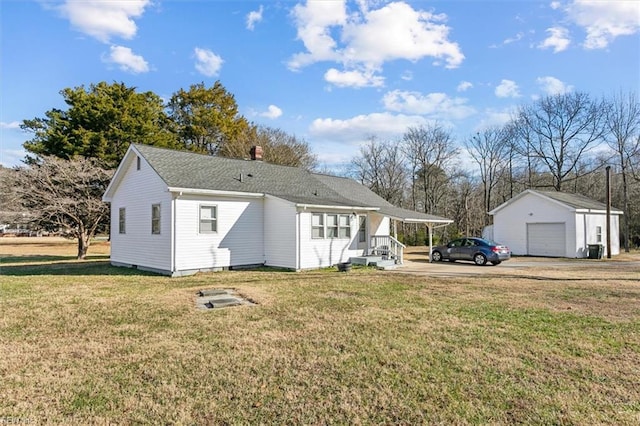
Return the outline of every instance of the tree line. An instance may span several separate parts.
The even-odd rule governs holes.
[[[462,141],[456,140],[449,128],[438,122],[409,128],[399,140],[380,140],[373,135],[351,162],[347,175],[359,181],[390,202],[410,209],[453,219],[455,223],[437,231],[436,238],[446,239],[463,234],[479,235],[492,218],[486,213],[529,187],[579,193],[605,202],[604,166],[611,165],[614,171],[612,203],[624,211],[622,241],[626,250],[640,235],[640,106],[636,93],[619,93],[609,98],[595,99],[585,93],[575,92],[548,96],[519,107],[507,124],[484,128]],[[47,110],[44,117],[24,120],[21,127],[32,136],[23,145],[28,153],[23,167],[0,170],[1,223],[20,213],[36,226],[45,229],[63,229],[68,236],[78,239],[78,258],[84,258],[93,234],[108,227],[108,208],[100,199],[114,171],[131,142],[234,158],[246,158],[252,145],[263,146],[265,162],[317,170],[317,160],[307,142],[280,129],[255,125],[240,114],[234,97],[219,81],[208,87],[201,83],[176,91],[166,103],[154,92],[140,92],[121,83],[100,83],[61,90],[67,108]],[[406,224],[401,238],[408,244],[424,244],[425,228]]]
[[[478,235],[492,222],[488,212],[526,189],[539,189],[578,193],[606,203],[606,186],[605,167],[610,166],[613,171],[612,188],[612,204],[622,210],[621,244],[628,252],[630,245],[640,245],[640,118],[640,103],[635,93],[618,93],[609,98],[596,99],[582,91],[547,96],[518,108],[505,125],[488,127],[458,143],[448,128],[438,122],[408,129],[399,140],[380,140],[373,135],[351,162],[349,174],[390,202],[410,209],[453,219],[455,223],[438,231],[436,237],[444,240],[461,235]],[[403,239],[410,244],[424,244],[425,230],[415,225],[404,225]]]

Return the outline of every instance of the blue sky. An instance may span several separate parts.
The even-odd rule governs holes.
[[[21,120],[42,117],[51,108],[66,108],[59,90],[103,81],[122,82],[141,91],[150,90],[167,99],[178,90],[203,81],[209,87],[218,79],[235,96],[241,114],[256,123],[280,128],[307,140],[323,166],[336,167],[350,160],[370,136],[395,140],[408,128],[437,121],[448,128],[460,143],[485,126],[503,124],[515,108],[545,95],[580,90],[596,97],[640,90],[640,0],[493,1],[463,0],[433,1],[327,0],[307,1],[78,0],[58,1],[3,0],[0,4],[0,163],[5,166],[18,165],[25,154],[21,144],[31,137],[17,127]]]

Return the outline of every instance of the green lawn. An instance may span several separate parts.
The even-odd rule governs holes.
[[[407,276],[362,269],[343,274],[330,270],[300,273],[261,271],[224,272],[174,279],[109,266],[103,259],[85,263],[56,259],[51,263],[17,257],[0,265],[0,423],[5,419],[58,424],[112,423],[117,424],[484,424],[640,424],[640,283],[632,279],[617,280],[504,278],[436,278]],[[234,288],[258,304],[204,312],[195,308],[195,292],[210,288]]]

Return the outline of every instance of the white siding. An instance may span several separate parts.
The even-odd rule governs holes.
[[[520,199],[496,212],[494,216],[494,240],[508,246],[514,255],[527,255],[527,223],[566,223],[565,248],[565,253],[572,253],[576,251],[567,247],[575,247],[575,213],[568,208],[533,194],[526,194]]]
[[[390,236],[390,218],[379,214],[373,213],[369,215],[370,221],[369,227],[370,235],[381,236]]]
[[[134,160],[130,162],[111,202],[111,262],[115,264],[135,265],[142,268],[169,272],[171,268],[171,196],[164,183],[154,171],[142,160],[140,170],[136,170],[135,155]],[[161,204],[161,232],[158,236],[151,233],[151,216],[152,204]],[[119,208],[126,208],[126,234],[119,234]]]
[[[297,262],[297,240],[296,236],[297,218],[296,209],[293,204],[277,198],[271,197],[267,197],[264,202],[264,232],[265,264],[269,266],[298,269]]]
[[[605,248],[602,256],[606,256],[606,245],[607,241],[606,228],[606,214],[602,213],[582,213],[577,215],[578,221],[577,227],[578,239],[577,237],[576,257],[588,257],[588,245],[593,244],[602,244]],[[619,236],[619,215],[611,215],[611,250],[612,255],[618,255],[620,251]],[[602,233],[602,241],[597,241],[597,227],[601,227]]]
[[[347,239],[332,238],[316,239],[312,238],[311,221],[312,212],[308,211],[299,211],[300,235],[299,233],[300,244],[300,264],[298,269],[307,269],[327,267],[343,262],[348,261],[350,257],[359,255],[361,251],[357,247],[357,237],[358,223],[354,215],[350,221],[351,238]],[[324,213],[345,214],[344,211],[318,211],[315,213]]]
[[[242,198],[191,196],[181,196],[176,199],[175,244],[175,259],[177,271],[190,271],[223,268],[235,266],[263,264],[265,260],[263,237],[263,198]],[[199,211],[201,205],[217,205],[217,232],[200,234],[199,229]]]

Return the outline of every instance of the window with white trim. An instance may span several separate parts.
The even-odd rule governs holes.
[[[161,226],[161,205],[159,204],[153,204],[152,206],[151,223],[151,228],[152,234],[160,234]]]
[[[346,239],[346,238],[350,238],[351,234],[350,220],[350,216],[348,215],[339,215],[338,218],[338,237]]]
[[[312,216],[312,238],[325,238],[324,221],[324,214],[313,213]]]
[[[199,233],[217,233],[217,205],[200,205],[199,226]]]
[[[597,226],[596,229],[596,241],[597,243],[601,243],[602,241],[602,228],[601,226]]]
[[[337,238],[338,236],[338,215],[332,214],[330,214],[326,216],[326,226],[327,232],[326,234],[327,238]]]
[[[122,208],[119,208],[119,233],[121,234],[125,234],[126,232],[126,210],[124,207],[120,207]]]
[[[312,213],[312,238],[337,238],[346,239],[351,237],[350,215],[318,213]]]

